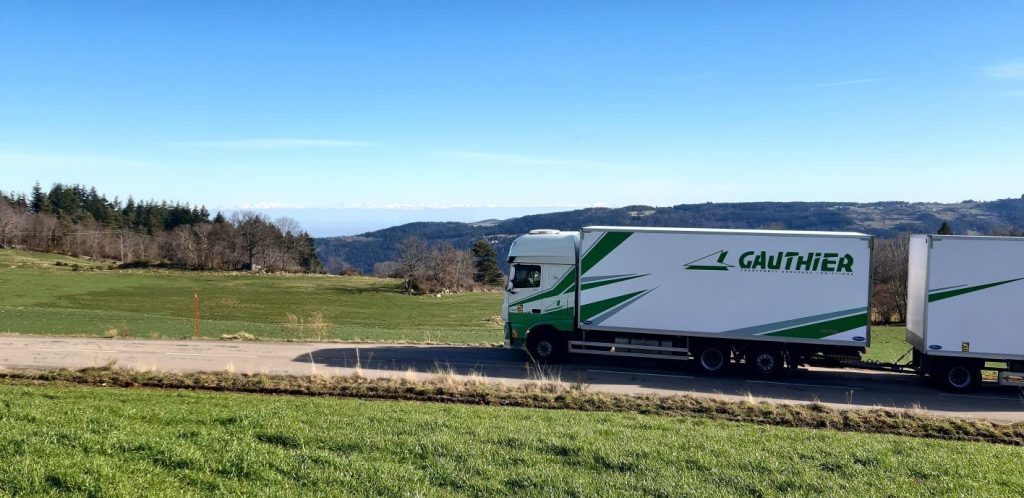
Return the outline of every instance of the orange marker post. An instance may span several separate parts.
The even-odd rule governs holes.
[[[198,294],[197,290],[194,295],[194,337],[197,338],[201,337],[200,310],[200,303]]]

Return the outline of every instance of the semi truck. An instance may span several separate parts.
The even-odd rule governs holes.
[[[995,259],[1013,259],[1016,267],[993,264],[992,273],[976,272],[985,278],[1018,271],[1022,281],[1003,278],[997,286],[971,281],[951,283],[963,271],[947,268],[967,263],[935,252],[936,238],[912,238],[908,339],[914,349],[910,362],[902,364],[863,363],[861,356],[871,344],[872,236],[863,233],[757,230],[615,227],[593,226],[574,232],[536,230],[515,240],[508,256],[510,271],[503,309],[506,346],[524,348],[536,362],[556,362],[570,355],[600,355],[690,362],[706,375],[720,375],[737,365],[756,376],[769,377],[803,365],[874,368],[928,374],[952,391],[966,391],[977,387],[988,361],[1006,362],[998,377],[1003,384],[1024,383],[1019,372],[1024,371],[1024,334],[1018,325],[1016,340],[1001,339],[1022,321],[1024,308],[983,322],[993,326],[984,330],[948,320],[961,307],[971,308],[971,302],[946,309],[944,301],[971,294],[965,290],[1002,287],[999,298],[1024,304],[1024,240],[1000,239],[1002,246],[970,245],[974,250],[999,251]],[[959,330],[957,349],[950,345],[949,330]],[[943,238],[964,242],[974,238]],[[992,303],[980,309],[995,311]]]

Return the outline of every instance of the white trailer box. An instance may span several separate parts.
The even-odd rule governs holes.
[[[921,353],[930,356],[987,359],[991,361],[1024,361],[1024,238],[916,235],[911,237],[909,251],[908,308],[907,340]]]
[[[870,343],[869,313],[872,237],[861,233],[613,227],[587,227],[582,230],[579,275],[578,328],[583,331],[601,331],[669,336],[708,337],[758,341],[865,347]]]

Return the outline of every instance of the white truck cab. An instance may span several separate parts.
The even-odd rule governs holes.
[[[561,232],[557,230],[533,230],[529,234],[519,237],[512,245],[508,258],[510,269],[502,312],[502,317],[505,323],[505,346],[521,343],[526,337],[526,332],[534,325],[542,321],[549,326],[565,331],[572,331],[575,326],[576,269],[580,240],[579,232]]]

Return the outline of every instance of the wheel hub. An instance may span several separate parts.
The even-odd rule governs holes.
[[[971,378],[971,374],[967,368],[958,366],[950,369],[947,375],[948,380],[951,385],[957,388],[963,388],[970,384]]]
[[[549,341],[546,340],[538,342],[536,350],[539,356],[546,358],[552,355],[554,348],[553,344]]]
[[[716,349],[708,349],[703,351],[702,351],[700,360],[702,365],[706,370],[713,371],[721,369],[724,363],[724,356],[722,352]]]
[[[755,359],[755,363],[758,369],[764,371],[768,371],[772,370],[775,366],[776,361],[774,357],[769,354],[765,353],[758,355]]]

